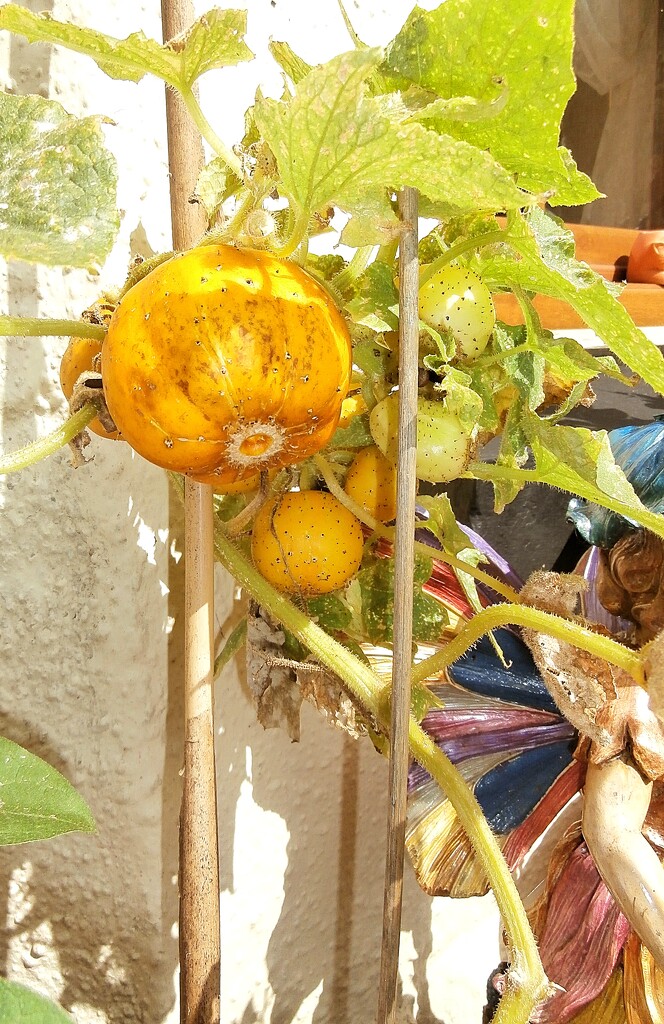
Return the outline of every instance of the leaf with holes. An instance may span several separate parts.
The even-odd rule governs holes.
[[[58,103],[33,96],[20,97],[0,93],[0,253],[6,257],[47,264],[86,267],[103,260],[110,251],[119,227],[119,218],[116,208],[117,173],[114,159],[104,146],[99,118],[91,117],[80,120],[70,117]]]
[[[36,14],[15,4],[6,4],[0,8],[0,28],[23,35],[31,42],[51,42],[90,56],[106,74],[113,78],[139,82],[148,72],[179,89],[190,89],[194,81],[209,70],[235,64],[253,57],[243,38],[246,28],[246,11],[214,9],[203,15],[183,34],[163,45],[139,32],[120,40],[97,31],[61,22],[47,15]]]

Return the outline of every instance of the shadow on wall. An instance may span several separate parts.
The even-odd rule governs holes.
[[[232,680],[224,690],[226,707],[219,710],[224,725],[217,747],[221,863],[222,933],[233,925],[224,915],[225,898],[244,904],[243,888],[247,886],[246,863],[239,864],[247,838],[239,811],[249,787],[258,815],[276,815],[285,828],[285,858],[267,836],[253,831],[248,841],[261,846],[245,853],[253,861],[258,905],[250,910],[264,916],[268,899],[274,902],[274,926],[262,932],[246,919],[241,923],[264,973],[264,991],[225,993],[222,962],[222,1003],[231,999],[233,1024],[269,1020],[274,1024],[310,1019],[317,1024],[349,1024],[374,1017],[380,957],[385,839],[386,764],[366,737],[357,741],[326,725],[308,705],[303,708],[301,741],[293,745],[280,730],[265,731],[257,722],[246,691],[231,696]],[[412,932],[415,955],[412,983],[417,994],[419,1024],[442,1024],[431,1010],[426,973],[427,960],[432,948],[431,903],[411,878],[407,879],[403,929]],[[409,1021],[413,996],[404,996],[398,1020]],[[272,884],[263,878],[274,869]]]
[[[88,800],[99,829],[97,836],[74,834],[0,851],[0,889],[6,896],[6,926],[0,932],[0,973],[43,991],[56,991],[59,1003],[81,1021],[104,1021],[110,1024],[161,1024],[174,1005],[173,976],[177,963],[177,942],[170,933],[177,916],[177,890],[172,880],[177,866],[177,826],[179,753],[165,761],[163,784],[161,766],[154,763],[154,751],[161,751],[163,693],[156,693],[147,676],[156,671],[154,658],[145,663],[145,709],[141,711],[141,699],[129,701],[113,679],[109,695],[103,663],[95,662],[94,642],[83,613],[90,597],[86,590],[107,587],[106,601],[122,601],[122,593],[113,596],[108,564],[94,571],[95,550],[88,550],[89,536],[84,534],[71,552],[72,572],[76,573],[76,606],[63,614],[56,599],[49,607],[57,609],[48,628],[65,633],[70,652],[55,648],[55,658],[34,627],[40,616],[28,608],[15,624],[14,642],[24,649],[32,674],[21,672],[30,682],[12,697],[23,714],[0,714],[0,733],[35,752],[68,777]],[[52,578],[49,537],[40,558],[47,591]],[[59,684],[50,691],[55,673],[66,679],[67,695]],[[137,647],[149,643],[149,636],[139,636]],[[63,708],[72,720],[63,723]]]
[[[79,1020],[123,1024],[161,1024],[174,1006],[173,976],[177,963],[177,941],[170,932],[177,917],[177,825],[181,764],[179,634],[172,633],[168,744],[163,765],[147,762],[145,752],[163,749],[152,741],[161,727],[164,697],[154,686],[132,721],[140,696],[129,707],[120,688],[109,692],[100,651],[117,652],[119,665],[141,656],[131,645],[150,642],[145,636],[103,637],[91,633],[92,620],[102,629],[122,603],[122,566],[137,569],[131,539],[115,551],[97,539],[93,517],[84,513],[91,489],[110,490],[106,535],[124,531],[128,490],[122,485],[125,462],[113,448],[100,452],[90,472],[69,476],[66,453],[1,483],[4,569],[0,597],[5,625],[1,644],[10,653],[0,675],[3,695],[0,733],[38,754],[68,777],[88,800],[100,830],[97,836],[75,834],[0,851],[0,892],[6,902],[6,925],[0,929],[0,975],[57,994],[59,1002]],[[3,433],[9,448],[17,448],[38,436],[40,409],[51,413],[60,400],[50,347],[37,338],[18,338],[8,342]],[[8,72],[17,93],[49,96],[52,48],[11,36]],[[39,316],[42,280],[36,267],[15,261],[8,265],[8,313],[30,317]],[[179,618],[180,583],[170,578],[170,615]],[[36,12],[53,12],[54,0],[21,0],[24,6]],[[160,668],[148,659],[146,674]],[[156,574],[150,571],[149,585],[157,586]]]

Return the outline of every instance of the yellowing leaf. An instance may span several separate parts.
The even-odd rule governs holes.
[[[507,246],[482,258],[478,266],[483,278],[490,287],[515,286],[563,300],[569,304],[617,357],[634,370],[660,394],[664,394],[664,357],[655,344],[634,324],[624,306],[619,302],[614,288],[586,264],[578,261],[574,255],[574,239],[569,230],[557,219],[534,207],[526,217],[513,218],[505,238],[509,245],[511,235],[517,252],[510,252]]]
[[[450,214],[480,209],[496,210],[522,207],[526,199],[507,172],[486,153],[465,142],[431,132],[419,124],[393,120],[385,113],[386,105],[368,95],[366,81],[381,60],[382,52],[376,48],[346,53],[311,71],[299,84],[293,98],[277,101],[258,96],[254,112],[257,126],[276,157],[284,190],[303,219],[330,201],[348,212],[362,216],[363,242],[384,241],[385,229],[396,222],[389,197],[393,191],[407,184],[415,187]],[[382,229],[371,228],[375,218],[382,222]],[[361,240],[353,234],[354,245]]]
[[[471,463],[467,472],[473,477],[500,483],[522,484],[530,481],[544,483],[581,497],[616,512],[664,538],[664,516],[650,511],[639,500],[633,488],[614,459],[606,431],[595,432],[582,428],[554,425],[536,416],[524,414],[519,424],[526,436],[535,461],[535,469],[521,469],[514,465],[492,465],[484,463]]]
[[[48,15],[40,15],[14,4],[0,6],[0,28],[24,35],[31,43],[36,41],[55,43],[92,57],[103,71],[111,77],[138,82],[148,71],[177,88],[189,88],[198,77],[210,70],[250,59],[253,55],[244,42],[243,36],[246,31],[246,11],[214,9],[198,19],[186,33],[163,45],[139,32],[121,40],[90,29],[60,22]]]
[[[0,93],[0,251],[4,256],[35,262],[83,267],[103,260],[112,247],[119,225],[116,203],[117,179],[115,161],[104,147],[99,118],[90,117],[80,120],[70,117],[58,103],[35,96],[20,97]]]
[[[578,171],[568,152],[558,146],[561,119],[566,103],[576,88],[571,64],[572,48],[573,0],[493,0],[489,5],[483,0],[448,0],[429,12],[416,8],[389,48],[383,71],[389,86],[390,74],[402,87],[416,85],[451,103],[450,109],[442,104],[433,122],[439,131],[488,150],[501,165],[518,175],[518,184],[531,191],[555,190],[557,203],[571,205],[594,200],[599,194],[587,177]],[[480,113],[496,98],[497,90],[501,101],[491,117],[457,116],[458,98],[473,97]]]

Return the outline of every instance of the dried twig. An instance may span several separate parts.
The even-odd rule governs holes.
[[[213,527],[212,488],[187,480],[185,486],[185,729],[183,796],[180,823],[180,1017],[182,1024],[217,1024],[220,1014],[220,943],[218,851],[212,696],[213,662]],[[169,90],[166,95],[173,243],[175,249],[187,249],[200,238],[206,227],[201,207],[188,203],[204,160],[201,138],[178,94]],[[190,0],[162,0],[163,38],[170,39],[187,29],[195,16]]]
[[[404,187],[399,198],[399,209],[404,225],[400,245],[399,410],[397,493],[397,511],[394,552],[395,556],[394,635],[391,703],[389,796],[381,964],[377,1024],[393,1024],[395,1017],[403,880],[408,760],[408,733],[410,710],[412,629],[417,435],[416,431],[418,360],[418,205],[417,190]]]

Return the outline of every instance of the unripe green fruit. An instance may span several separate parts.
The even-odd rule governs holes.
[[[458,345],[460,352],[468,358],[474,358],[484,351],[495,325],[496,317],[490,291],[477,274],[470,270],[448,265],[442,267],[420,288],[418,302],[420,320],[439,331],[450,330]]]
[[[466,468],[470,455],[470,438],[462,427],[459,418],[448,410],[442,402],[419,397],[417,417],[417,448],[416,471],[419,479],[435,483],[443,483],[456,479]],[[373,439],[381,450],[393,463],[397,461],[398,396],[396,392],[389,395],[374,407],[370,415],[370,428]]]

